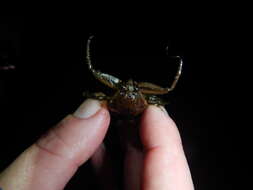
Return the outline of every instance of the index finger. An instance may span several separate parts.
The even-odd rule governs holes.
[[[145,151],[144,156],[143,170],[142,181],[142,189],[149,190],[166,190],[170,189],[185,190],[190,190],[194,189],[188,165],[184,153],[182,146],[181,139],[177,128],[175,124],[172,120],[167,113],[164,108],[161,109],[155,106],[149,106],[143,114],[140,129],[140,134],[143,146]]]

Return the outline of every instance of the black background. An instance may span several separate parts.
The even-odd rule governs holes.
[[[165,48],[168,44],[170,55],[181,55],[184,60],[183,72],[175,91],[164,97],[172,102],[166,108],[177,124],[181,134],[186,154],[191,170],[196,190],[209,189],[230,189],[234,187],[233,182],[238,181],[237,177],[242,161],[241,147],[238,142],[244,139],[240,131],[244,130],[242,125],[238,125],[235,116],[239,111],[237,107],[239,96],[238,89],[241,83],[237,79],[240,73],[241,63],[237,62],[238,44],[241,36],[234,31],[234,20],[230,18],[210,15],[191,17],[185,17],[178,19],[167,19],[166,14],[161,20],[153,17],[127,18],[119,18],[115,15],[110,18],[103,18],[103,14],[99,19],[93,20],[93,15],[81,15],[75,16],[52,16],[48,17],[28,16],[0,16],[0,51],[8,55],[8,62],[16,66],[16,70],[0,71],[0,171],[9,164],[26,148],[31,144],[42,134],[68,114],[74,111],[83,100],[82,92],[86,90],[93,91],[100,91],[106,89],[93,78],[84,62],[86,41],[89,35],[95,35],[92,47],[92,54],[95,67],[103,71],[124,79],[132,78],[138,81],[148,81],[167,87],[173,79],[177,66],[176,61],[166,56]],[[84,164],[65,189],[79,189],[86,186],[93,187],[97,182],[89,174],[93,172],[88,164]],[[82,180],[88,177],[92,179]]]

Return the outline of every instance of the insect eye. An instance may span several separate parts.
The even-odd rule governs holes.
[[[128,98],[133,99],[134,99],[135,95],[131,93],[132,94],[128,94]]]

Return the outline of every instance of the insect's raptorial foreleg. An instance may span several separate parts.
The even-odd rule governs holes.
[[[140,91],[144,94],[151,94],[156,95],[161,94],[165,94],[171,91],[175,88],[180,76],[182,71],[182,67],[183,63],[181,58],[177,56],[177,58],[180,58],[180,61],[178,69],[173,82],[171,86],[168,88],[164,88],[154,84],[146,82],[139,82],[138,85]]]
[[[83,95],[85,98],[88,98],[100,100],[109,100],[110,98],[110,97],[101,92],[93,93],[88,92],[84,92]]]
[[[111,75],[103,73],[94,69],[91,62],[90,48],[90,44],[93,37],[94,36],[90,36],[87,42],[86,53],[86,62],[88,65],[89,70],[90,70],[96,79],[97,79],[104,84],[110,87],[110,88],[114,88],[117,89],[118,85],[121,81],[121,80]]]
[[[173,82],[170,88],[167,88],[167,90],[168,92],[173,90],[175,88],[178,81],[181,75],[182,71],[182,67],[183,63],[182,58],[181,58],[178,56],[175,57],[180,59],[180,63],[179,64],[178,69]]]
[[[90,45],[91,41],[94,36],[90,36],[88,39],[86,49],[86,63],[87,63],[89,68],[92,72],[96,72],[93,68],[92,64],[91,63],[90,49]]]

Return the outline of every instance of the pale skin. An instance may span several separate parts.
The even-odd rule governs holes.
[[[97,181],[102,183],[101,189],[117,189],[114,177],[110,167],[111,160],[109,159],[103,144],[103,140],[107,132],[110,122],[110,115],[107,108],[103,107],[98,100],[93,100],[89,99],[81,105],[75,113],[69,115],[36,142],[27,149],[6,169],[0,175],[0,187],[4,190],[62,190],[80,166],[90,158],[97,176]],[[124,172],[125,176],[125,190],[135,190],[139,189],[144,190],[194,190],[191,176],[185,155],[183,149],[180,136],[176,126],[165,110],[152,105],[147,108],[142,115],[139,130],[141,141],[144,148],[144,152],[128,145],[125,161],[125,168]],[[108,179],[103,183],[103,173]]]

